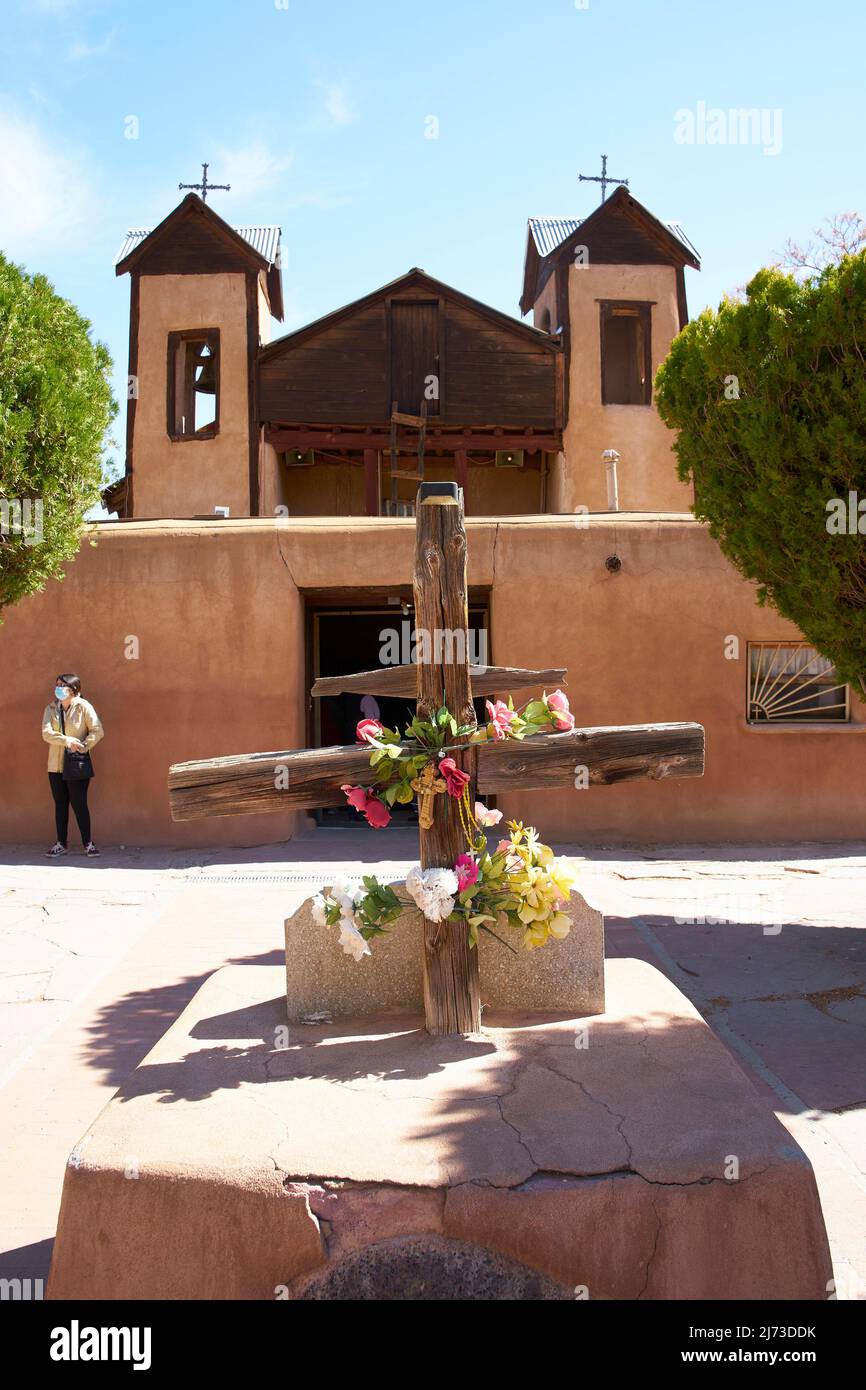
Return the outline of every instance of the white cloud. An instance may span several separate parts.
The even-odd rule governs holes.
[[[317,85],[321,88],[324,94],[324,105],[328,123],[333,127],[341,127],[358,120],[358,115],[351,103],[345,88],[339,84],[327,83],[320,81]]]
[[[0,236],[3,250],[17,257],[28,255],[34,244],[67,245],[92,222],[95,214],[95,199],[92,176],[81,152],[49,134],[34,122],[23,117],[12,105],[0,105],[0,186],[3,202]]]
[[[232,148],[217,145],[214,158],[208,170],[208,178],[219,183],[231,184],[231,194],[240,197],[247,197],[272,188],[281,182],[283,175],[292,167],[293,153],[275,154],[263,140],[254,140],[246,145]]]
[[[113,43],[117,31],[111,31],[100,43],[90,44],[83,40],[75,40],[70,46],[68,53],[69,61],[78,61],[106,53]]]

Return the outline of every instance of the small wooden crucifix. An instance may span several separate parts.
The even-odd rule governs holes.
[[[420,775],[412,780],[410,784],[412,788],[418,795],[418,812],[419,828],[423,830],[431,829],[434,823],[434,817],[435,795],[445,793],[447,785],[444,779],[437,777],[434,765],[432,761],[425,766]]]
[[[342,676],[319,678],[311,690],[315,697],[345,693],[416,697],[418,718],[427,719],[444,704],[461,727],[475,728],[474,697],[565,683],[565,668],[527,669],[485,666],[473,668],[468,665],[467,548],[462,492],[455,483],[424,482],[417,493],[414,587],[418,661],[416,666],[396,666]],[[514,741],[471,743],[466,733],[449,748],[458,766],[470,774],[470,796],[524,789],[573,788],[631,780],[699,776],[703,773],[704,729],[696,723],[581,728]],[[375,781],[368,744],[237,755],[172,765],[168,774],[172,818],[179,821],[201,817],[345,805],[341,787],[346,782],[368,786]],[[423,953],[426,1027],[431,1034],[476,1032],[480,1027],[478,952],[470,947],[465,922],[425,922]],[[465,847],[456,800],[446,795],[439,798],[432,818],[425,813],[439,788],[419,779],[420,865],[451,868]]]

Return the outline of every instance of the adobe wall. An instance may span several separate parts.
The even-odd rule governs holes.
[[[620,509],[624,511],[689,510],[693,499],[692,488],[677,478],[671,431],[663,424],[654,406],[601,404],[600,299],[652,301],[651,320],[652,375],[658,370],[679,330],[675,268],[661,265],[590,265],[569,267],[569,298],[571,350],[568,419],[563,439],[564,448],[552,470],[549,510],[568,514],[582,506],[593,512],[606,510],[608,503],[603,451],[614,448],[620,455],[618,473]],[[554,277],[550,278],[534,308],[534,324],[538,325],[545,310],[549,308],[554,329],[556,314]]]
[[[96,528],[98,546],[84,546],[63,580],[8,610],[0,632],[0,661],[6,734],[0,843],[51,843],[52,819],[39,721],[58,670],[77,670],[108,731],[95,756],[94,836],[104,844],[242,845],[285,840],[307,818],[289,813],[172,824],[167,810],[166,771],[172,761],[300,746],[304,740],[304,640],[301,589],[386,586],[407,582],[413,566],[415,522],[359,518],[276,521],[264,518],[235,522],[108,523]],[[583,791],[514,794],[500,802],[507,814],[536,823],[546,838],[590,843],[834,839],[861,836],[866,819],[866,706],[855,700],[853,726],[830,729],[749,728],[745,723],[746,641],[796,638],[796,629],[754,602],[754,589],[735,574],[705,531],[688,516],[595,517],[583,528],[567,517],[469,520],[470,584],[491,588],[491,660],[501,665],[568,665],[570,702],[581,725],[696,720],[707,727],[707,775],[701,780],[629,784]],[[724,659],[727,635],[740,637],[740,660]],[[615,552],[623,565],[615,575],[603,563]],[[138,640],[138,659],[127,659],[131,636]]]
[[[134,446],[134,502],[136,518],[146,519],[212,513],[215,506],[230,506],[232,516],[249,516],[249,431],[247,385],[246,278],[241,272],[200,275],[142,275],[140,285],[139,352],[138,363],[139,395],[136,408]],[[168,332],[207,327],[220,329],[220,376],[219,433],[212,439],[172,441],[168,436],[166,393]]]

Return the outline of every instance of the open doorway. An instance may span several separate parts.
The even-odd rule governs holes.
[[[317,602],[315,595],[307,598],[309,689],[318,676],[329,676],[376,669],[388,664],[408,664],[413,656],[414,610],[411,598],[399,595],[394,603],[386,597],[356,602]],[[355,743],[357,722],[364,717],[378,718],[387,727],[402,729],[415,712],[414,699],[364,696],[353,693],[310,700],[308,742],[313,747]],[[490,664],[488,607],[486,599],[469,599],[470,660]],[[319,809],[315,814],[317,825],[357,825],[358,816],[349,806]],[[393,807],[393,818],[396,823],[417,824],[417,807],[413,805]],[[474,701],[480,720],[484,715],[484,699]]]

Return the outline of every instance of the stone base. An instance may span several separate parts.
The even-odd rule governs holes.
[[[654,968],[637,960],[608,961],[608,1012],[588,1020],[492,1015],[480,1035],[430,1038],[419,1018],[367,1018],[351,1023],[286,1028],[280,967],[227,967],[211,977],[82,1139],[67,1168],[48,1294],[53,1299],[477,1298],[482,1299],[823,1299],[833,1273],[815,1183],[808,1161],[686,998]]]
[[[308,898],[285,923],[288,1019],[293,1023],[321,1013],[331,1018],[394,1012],[423,1012],[422,922],[418,912],[408,911],[371,943],[371,955],[356,962],[339,947],[337,928],[328,929],[313,922],[311,902]],[[573,922],[568,937],[534,950],[510,950],[485,932],[479,933],[478,948],[482,1006],[488,1009],[568,1013],[572,1017],[603,1013],[605,1006],[604,977],[604,917],[575,891],[565,909]],[[519,934],[505,927],[501,933],[503,940],[519,941]]]

